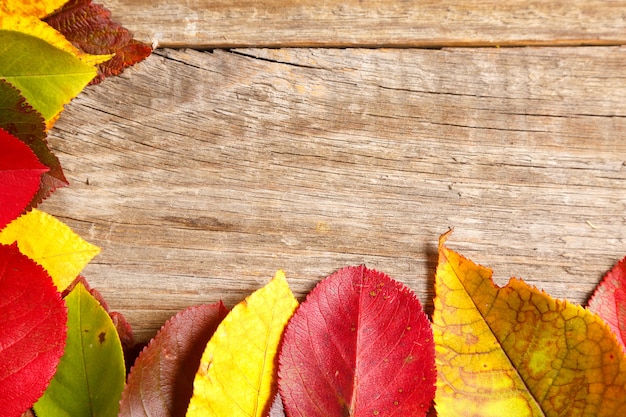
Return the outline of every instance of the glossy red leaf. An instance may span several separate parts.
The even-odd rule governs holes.
[[[30,148],[18,139],[4,130],[0,129],[0,173],[0,229],[19,216],[27,207],[38,189],[42,174],[48,171],[48,168],[41,164]]]
[[[46,141],[45,124],[43,116],[32,107],[15,87],[4,80],[0,80],[0,127],[26,144],[35,154],[41,163],[48,167],[49,171],[41,176],[39,189],[28,206],[34,208],[56,189],[69,185],[58,159],[49,149]]]
[[[2,415],[8,417],[19,416],[33,405],[42,394],[52,378],[64,350],[66,331],[67,312],[64,303],[51,278],[43,268],[19,252],[16,245],[0,245],[0,408]]]
[[[193,381],[206,345],[217,327],[227,313],[225,306],[221,303],[191,307],[184,310],[169,320],[141,353],[132,368],[122,397],[119,417],[160,416],[184,416],[193,392]]]
[[[414,293],[405,286],[382,273],[361,266],[344,268],[325,279],[310,293],[287,326],[279,359],[279,388],[287,414],[291,417],[396,416],[424,416],[429,409],[434,396],[436,378],[433,337],[430,323]]]
[[[626,256],[612,268],[606,275],[601,283],[596,289],[592,297],[589,302],[589,309],[600,316],[610,327],[615,334],[622,347],[626,350]]]
[[[103,63],[98,65],[98,74],[90,84],[97,84],[107,77],[113,75],[118,75],[125,68],[143,60],[153,51],[150,46],[132,39],[132,35],[128,30],[111,20],[110,12],[101,5],[92,4],[90,0],[70,0],[64,7],[44,20],[64,35],[75,46],[88,54],[116,54],[113,58]]]

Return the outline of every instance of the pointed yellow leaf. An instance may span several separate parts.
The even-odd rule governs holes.
[[[253,293],[230,312],[221,323],[207,345],[194,381],[194,392],[188,408],[187,417],[225,416],[232,417],[262,417],[268,412],[276,387],[276,371],[275,367],[277,351],[285,326],[295,310],[298,304],[289,288],[283,271],[278,271],[273,279],[264,287]]]
[[[12,14],[0,15],[0,30],[8,30],[20,32],[40,39],[59,49],[69,53],[88,65],[95,65],[111,59],[114,55],[94,55],[88,54],[78,49],[59,32],[43,21],[36,17],[31,15]]]
[[[61,8],[69,0],[0,0],[0,11],[4,11],[8,14],[18,14],[34,16],[41,19],[47,16],[53,12]]]
[[[435,401],[438,417],[461,416],[501,417],[567,416],[612,417],[626,414],[626,360],[616,339],[606,324],[586,309],[568,302],[554,299],[517,279],[511,279],[507,286],[500,288],[493,283],[490,270],[480,266],[446,248],[446,234],[440,239],[439,260],[436,276],[436,293],[433,325],[438,373],[438,383]]]
[[[63,291],[78,275],[94,256],[100,252],[99,248],[85,241],[73,232],[69,227],[52,216],[36,209],[17,218],[0,231],[0,244],[10,244],[17,242],[20,252],[27,256],[42,266],[52,278],[59,291]]]

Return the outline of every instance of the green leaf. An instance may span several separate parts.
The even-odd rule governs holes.
[[[9,30],[0,30],[0,78],[4,79],[19,89],[30,105],[42,114],[44,118],[49,125],[62,110],[64,105],[77,95],[96,76],[96,68],[81,61],[70,53],[61,50],[38,38],[20,32]]]
[[[84,416],[103,417],[116,417],[119,409],[119,402],[125,379],[125,369],[122,349],[120,341],[110,317],[102,307],[89,293],[80,282],[65,299],[68,310],[68,333],[65,351],[54,377],[45,393],[34,406],[37,416],[42,417]]]

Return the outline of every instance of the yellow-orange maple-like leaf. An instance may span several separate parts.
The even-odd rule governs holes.
[[[207,345],[194,381],[194,391],[187,413],[187,417],[225,416],[232,417],[262,417],[268,412],[273,395],[276,391],[276,357],[283,330],[298,304],[289,288],[283,271],[278,271],[273,279],[264,287],[258,290],[232,309],[219,326]]]
[[[438,383],[435,401],[439,417],[460,416],[502,417],[563,416],[614,417],[626,414],[626,359],[607,325],[595,315],[581,307],[565,301],[557,300],[517,279],[511,279],[507,286],[500,288],[493,283],[490,270],[475,264],[457,253],[445,248],[445,235],[440,239],[439,260],[436,276],[436,293],[433,323],[438,373]]]
[[[63,291],[78,275],[94,256],[100,252],[99,248],[85,241],[73,232],[69,227],[52,216],[36,209],[17,218],[0,231],[0,244],[11,244],[16,242],[21,253],[27,256],[43,267],[52,278],[59,291]]]
[[[69,0],[0,0],[0,11],[3,11],[7,14],[18,14],[34,16],[41,19],[47,16],[53,12],[61,8]]]

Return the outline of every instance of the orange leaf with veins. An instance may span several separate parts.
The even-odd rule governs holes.
[[[439,417],[456,416],[506,417],[529,416],[577,416],[612,417],[626,414],[626,360],[616,339],[609,328],[601,319],[584,308],[562,300],[557,300],[517,279],[512,278],[505,287],[500,288],[493,283],[491,270],[475,264],[445,246],[446,234],[440,238],[439,259],[436,276],[436,293],[433,325],[438,373],[437,391],[435,401]]]

